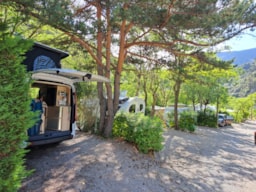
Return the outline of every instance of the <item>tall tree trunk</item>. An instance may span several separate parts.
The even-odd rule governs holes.
[[[104,131],[104,135],[105,137],[109,137],[111,135],[112,131],[113,124],[114,120],[114,114],[112,90],[111,84],[106,84],[107,96],[107,101],[108,111],[106,120],[105,124],[106,126]],[[111,55],[111,32],[110,13],[110,9],[111,8],[107,7],[106,12],[107,27],[106,40],[106,77],[110,79],[110,73]],[[109,6],[109,1],[107,3]]]
[[[195,102],[194,98],[192,101],[193,109],[195,111],[196,111]]]
[[[156,90],[153,94],[153,100],[151,108],[150,116],[153,117],[155,114],[155,109],[157,98]]]
[[[178,108],[179,96],[181,83],[178,79],[178,81],[176,81],[173,88],[174,90],[174,98],[175,96],[174,101],[174,122],[175,126],[174,124],[176,130],[180,129],[179,128],[178,119]]]
[[[119,102],[120,90],[120,86],[121,74],[123,66],[124,61],[126,56],[125,39],[126,35],[126,22],[127,21],[123,20],[121,25],[120,34],[120,40],[119,51],[119,55],[117,65],[115,72],[114,83],[114,98],[113,105],[114,113],[115,115],[118,109]],[[124,5],[124,9],[126,9],[126,5]]]
[[[209,104],[209,100],[207,98],[204,102],[204,114],[206,114],[207,105]]]
[[[97,63],[97,71],[99,75],[104,75],[103,67],[102,62],[102,50],[103,44],[102,46],[103,36],[101,23],[102,9],[100,3],[98,3],[97,6],[97,18],[99,22],[98,21],[97,32],[97,58],[99,63]],[[99,132],[102,134],[104,131],[104,126],[106,110],[106,101],[104,97],[103,90],[103,83],[97,83],[98,92],[98,96],[100,101],[100,117],[99,128]]]
[[[143,79],[143,89],[144,93],[145,97],[144,95],[145,102],[145,106],[147,109],[148,97],[147,90],[147,86],[146,82],[147,82],[144,76]]]

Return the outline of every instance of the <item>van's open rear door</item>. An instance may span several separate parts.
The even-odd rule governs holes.
[[[48,78],[53,78],[53,76],[52,75],[60,77],[64,77],[70,79],[72,83],[79,82],[85,82],[92,81],[109,83],[111,81],[107,78],[99,75],[95,75],[88,72],[84,72],[71,69],[49,68],[51,69],[46,69],[38,70],[33,72],[32,77],[33,79],[47,78],[47,73],[48,74],[52,74],[48,76]],[[51,79],[47,79],[49,80]]]
[[[32,86],[39,88],[40,92],[44,93],[45,97],[45,101],[47,105],[46,109],[44,110],[42,122],[45,123],[40,125],[40,130],[32,128],[30,129],[33,130],[27,133],[29,137],[28,142],[32,145],[41,145],[49,143],[59,142],[68,139],[72,138],[75,134],[76,126],[76,92],[74,83],[81,82],[97,82],[110,83],[109,79],[99,75],[95,75],[87,72],[83,72],[70,69],[51,68],[49,69],[45,69],[33,71],[32,78],[34,81]]]

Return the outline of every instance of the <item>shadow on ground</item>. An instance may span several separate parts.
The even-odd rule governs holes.
[[[179,191],[195,192],[238,191],[248,191],[244,184],[256,180],[254,161],[256,153],[251,133],[256,125],[252,122],[244,124],[239,124],[235,126],[218,129],[200,128],[193,134],[172,130],[168,130],[165,134],[165,145],[164,149],[153,157],[141,154],[132,146],[122,141],[108,140],[95,136],[81,133],[74,139],[52,146],[45,146],[31,149],[30,153],[27,154],[27,168],[35,170],[33,174],[23,182],[22,187],[19,192],[65,191],[115,192],[138,191],[153,192],[158,191],[162,192]]]

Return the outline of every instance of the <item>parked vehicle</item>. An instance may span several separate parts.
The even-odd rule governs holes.
[[[226,119],[226,125],[230,125],[234,122],[234,118],[231,116],[227,116]]]
[[[231,125],[233,121],[233,117],[226,115],[228,114],[219,113],[218,116],[218,125],[219,127],[223,127],[229,125]]]
[[[52,69],[46,69],[34,71],[32,75],[33,82],[32,89],[38,89],[39,93],[43,93],[45,96],[45,103],[47,104],[44,108],[44,113],[42,116],[42,123],[39,132],[35,134],[31,134],[31,132],[27,132],[29,137],[28,142],[29,145],[41,145],[51,143],[59,142],[68,139],[72,138],[75,134],[76,126],[76,90],[74,84],[78,82],[87,82],[91,81],[104,82],[110,82],[107,78],[101,76],[79,71],[68,69],[50,68]]]
[[[224,127],[226,125],[225,120],[226,115],[224,114],[218,114],[218,126],[220,127]]]
[[[137,97],[123,97],[125,98],[120,98],[119,101],[119,111],[122,112],[137,113],[141,113],[145,114],[145,103],[144,99]]]
[[[28,136],[27,145],[32,146],[60,142],[64,140],[74,138],[76,127],[76,92],[75,83],[82,82],[88,82],[92,81],[101,82],[109,82],[109,79],[102,76],[70,69],[65,69],[61,68],[61,59],[67,57],[68,53],[48,46],[40,43],[35,43],[32,50],[28,51],[26,54],[26,58],[23,63],[27,66],[27,71],[31,72],[33,81],[31,92],[35,91],[38,96],[44,95],[44,101],[43,110],[41,110],[42,114],[40,114],[41,120],[37,121],[36,125],[28,129]]]

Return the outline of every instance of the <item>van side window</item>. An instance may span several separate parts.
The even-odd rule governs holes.
[[[131,113],[135,113],[136,105],[134,104],[130,106],[129,111]]]

